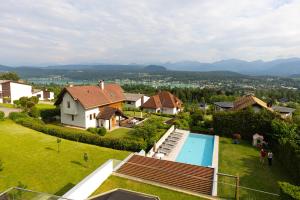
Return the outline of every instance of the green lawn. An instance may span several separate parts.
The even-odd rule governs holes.
[[[119,177],[115,176],[111,176],[95,191],[93,195],[95,195],[117,188],[122,188],[143,193],[150,194],[157,196],[159,196],[161,200],[200,200],[204,198],[202,198],[182,193],[151,185],[138,182]]]
[[[104,137],[113,138],[124,138],[129,137],[130,139],[131,135],[130,132],[134,129],[124,128],[117,128],[117,129],[110,131],[107,132]]]
[[[57,152],[57,147],[56,138],[24,127],[16,124],[9,120],[7,120],[0,122],[0,139],[1,143],[0,148],[0,159],[3,163],[3,171],[0,172],[0,192],[10,187],[17,185],[19,181],[26,185],[28,189],[54,194],[61,195],[110,158],[123,159],[129,154],[129,152],[110,149],[66,140],[62,140],[60,153]],[[85,151],[89,157],[87,164],[83,161],[83,154]]]
[[[269,167],[266,161],[264,165],[260,165],[259,158],[259,150],[253,147],[249,144],[243,141],[241,144],[232,144],[232,140],[228,138],[224,138],[220,137],[219,165],[219,172],[224,173],[235,175],[239,174],[240,178],[240,185],[243,186],[257,189],[262,190],[273,193],[279,193],[279,189],[277,183],[279,181],[285,181],[292,182],[278,161],[274,160],[274,166]],[[241,189],[241,193],[242,197],[246,198],[251,195],[254,200],[256,196],[258,199],[275,199],[275,197],[268,195],[263,195],[259,193],[255,192],[251,192],[245,189]],[[234,196],[234,187],[230,186],[224,186],[224,184],[219,184],[219,194],[225,198],[232,197]],[[221,182],[234,183],[232,179],[228,178],[224,178],[220,177],[219,180]]]
[[[54,109],[57,107],[52,104],[48,104],[38,103],[37,105],[36,103],[36,107],[40,110],[47,109]]]
[[[4,103],[0,103],[0,107],[14,108],[16,107],[12,104]]]

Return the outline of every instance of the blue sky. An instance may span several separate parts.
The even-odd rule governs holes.
[[[73,0],[21,0],[17,1],[0,0],[0,64],[15,65],[65,64],[74,63],[143,63],[174,62],[184,60],[192,60],[208,62],[224,59],[234,58],[248,60],[255,60],[260,59],[267,60],[290,57],[300,57],[300,0],[291,1],[273,0],[186,0]]]

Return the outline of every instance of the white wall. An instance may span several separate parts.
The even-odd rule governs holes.
[[[39,96],[37,95],[41,96],[39,98],[39,100],[44,100],[43,93],[43,91],[38,91],[40,92],[33,93],[32,96]]]
[[[54,92],[50,92],[50,95],[49,100],[53,100],[54,98]]]
[[[11,98],[11,102],[13,105],[13,101],[16,100],[17,100],[22,97],[31,97],[32,95],[32,86],[28,85],[22,84],[11,82],[10,81]]]
[[[177,114],[177,109],[175,108],[162,108],[162,111],[161,112],[165,114]]]
[[[75,126],[79,127],[86,128],[85,119],[85,111],[81,104],[74,101],[72,97],[67,93],[66,93],[63,98],[61,105],[60,103],[61,113],[61,123],[68,125]],[[70,101],[70,108],[67,108],[67,101]],[[72,121],[72,115],[74,115],[74,121]]]
[[[97,169],[92,173],[85,178],[65,194],[64,193],[63,198],[75,200],[83,200],[88,199],[89,196],[92,195],[95,190],[112,174],[113,170],[113,160],[109,160],[106,162]]]
[[[94,113],[97,118],[97,114],[98,115],[100,111],[99,112],[99,108],[92,108],[94,109],[85,110],[85,128],[93,127],[97,127],[98,125],[98,121],[95,117],[94,119]],[[90,115],[92,115],[92,120],[90,120]]]
[[[0,103],[3,103],[3,98],[4,97],[0,96]],[[0,84],[0,93],[2,93],[2,84]]]

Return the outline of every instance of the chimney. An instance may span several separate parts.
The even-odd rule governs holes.
[[[100,80],[98,84],[101,89],[103,90],[104,88],[104,80]]]

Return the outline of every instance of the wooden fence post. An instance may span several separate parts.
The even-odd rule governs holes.
[[[239,190],[240,178],[238,174],[237,173],[236,182],[236,196],[235,194],[236,200],[239,200],[239,195],[240,197]]]

